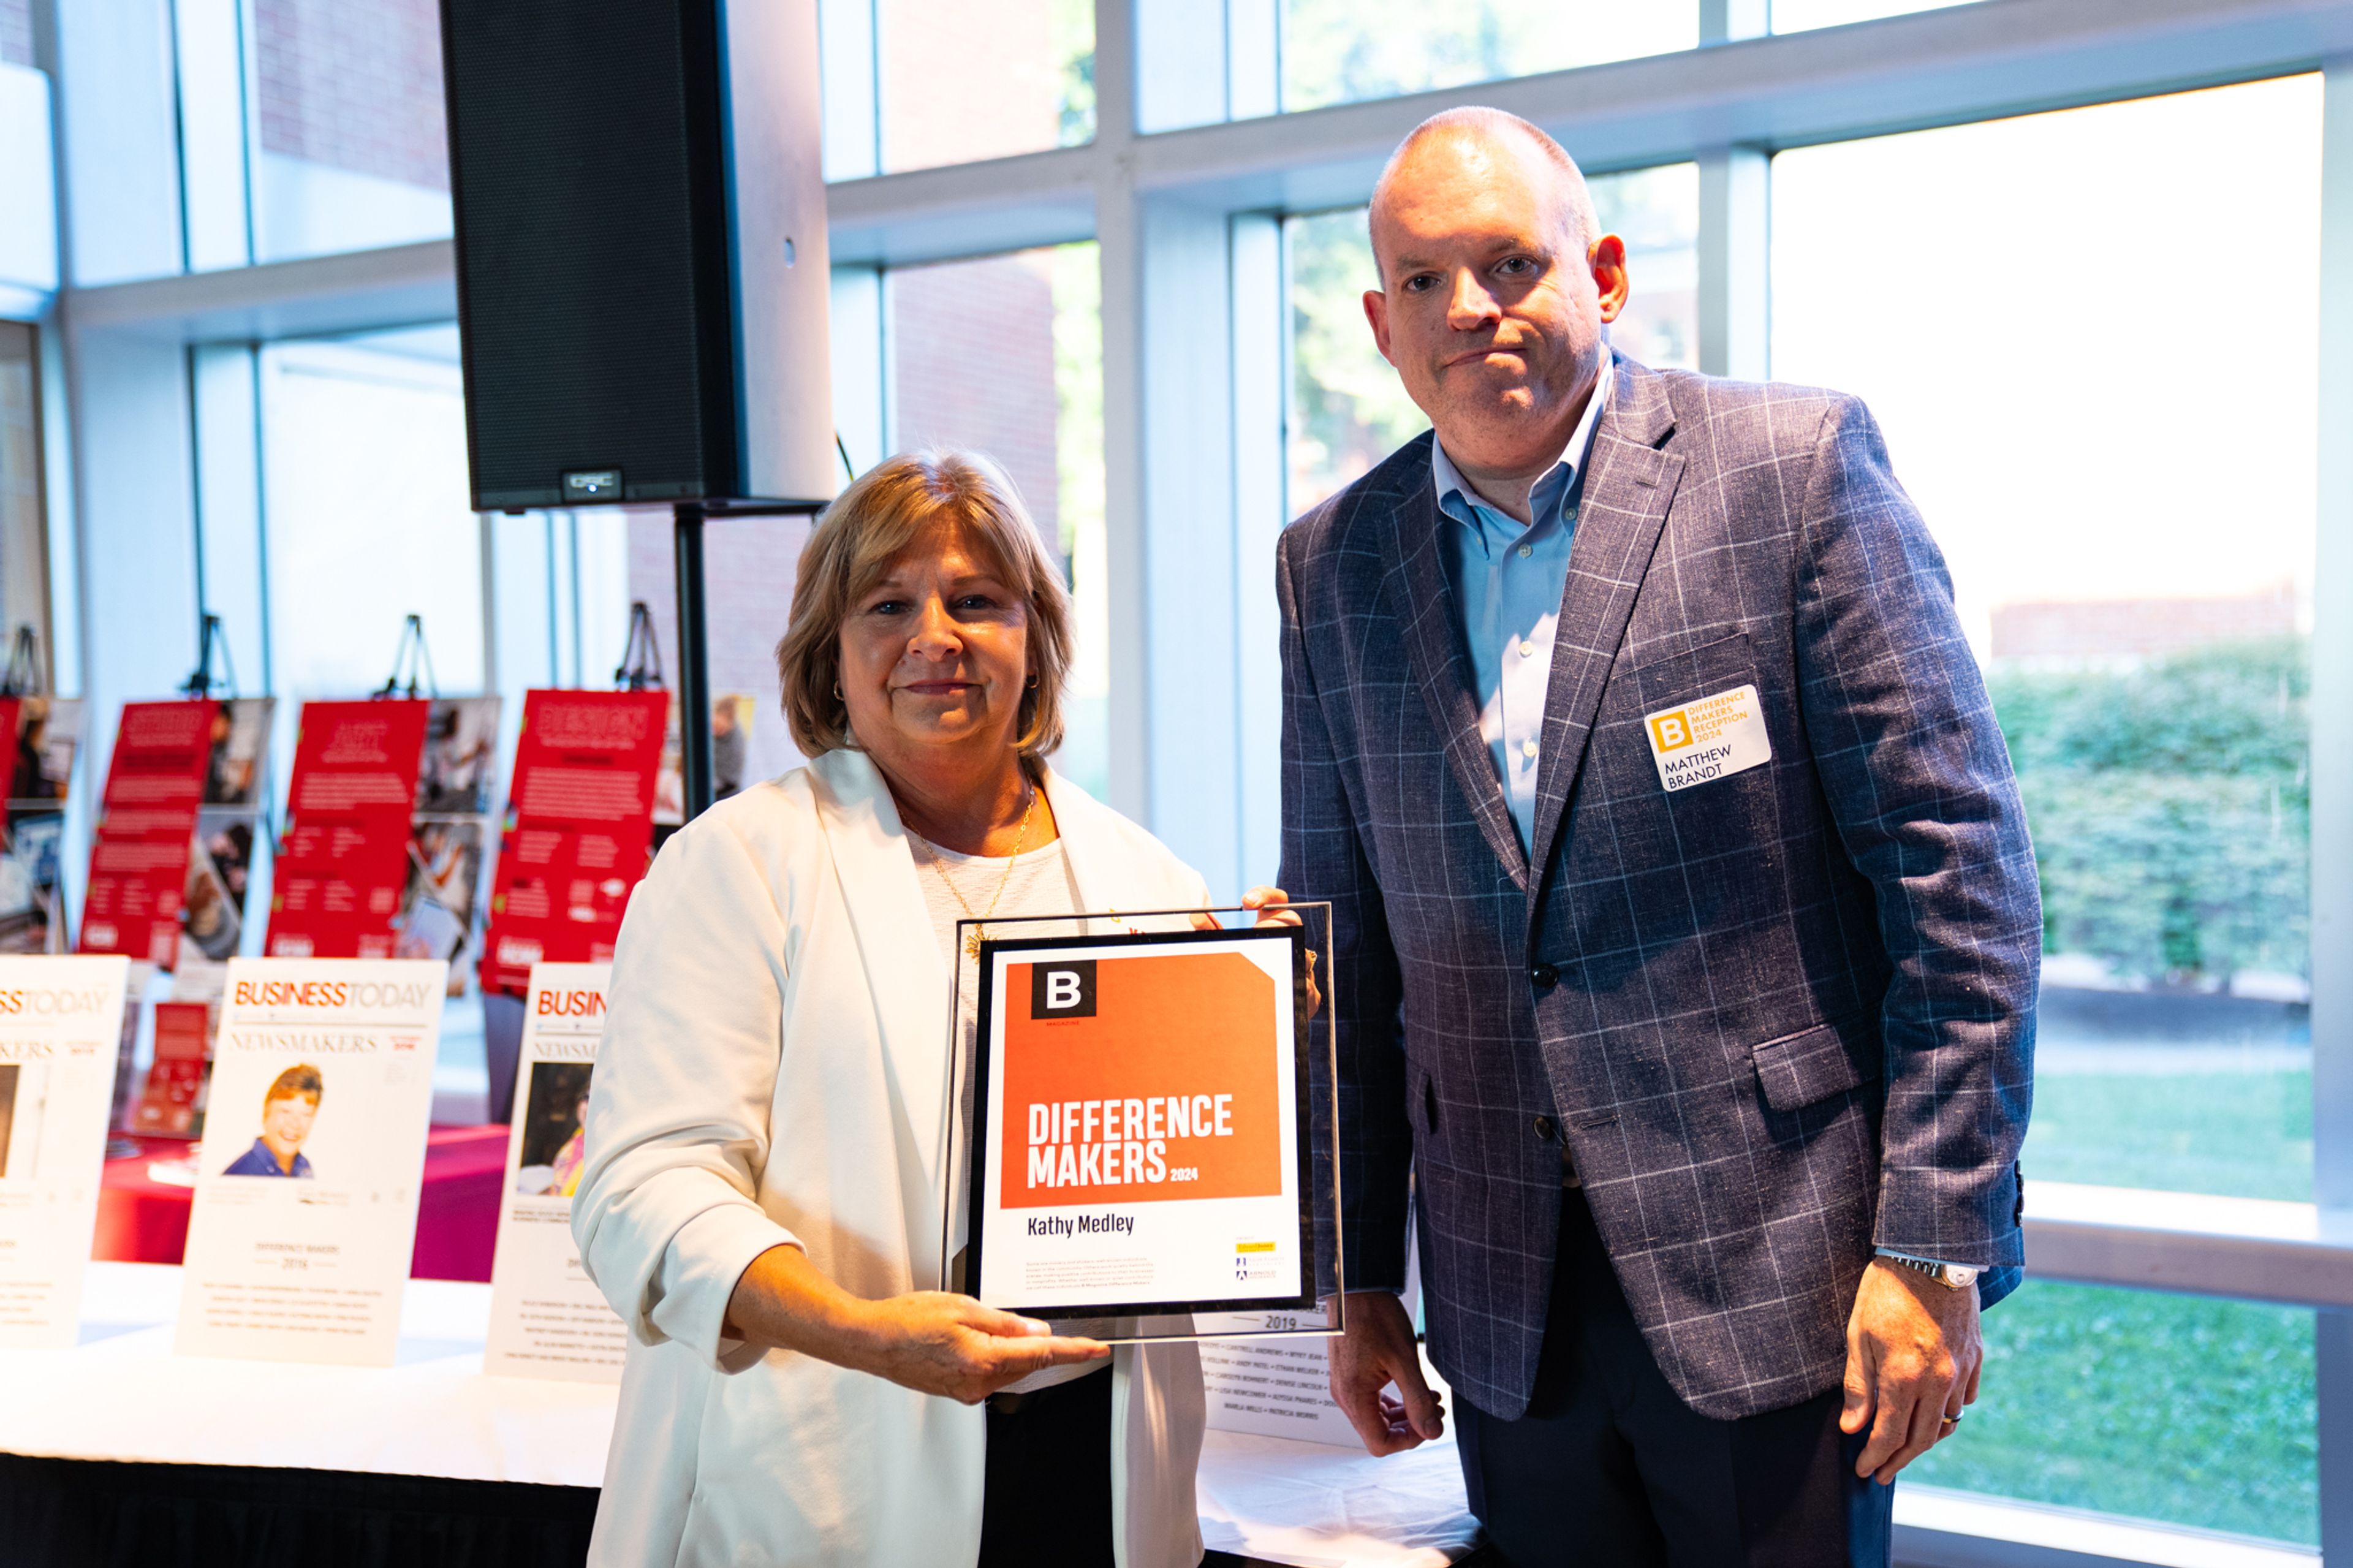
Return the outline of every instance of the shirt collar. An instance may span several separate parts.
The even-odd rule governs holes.
[[[1587,465],[1600,417],[1614,390],[1614,354],[1605,348],[1605,357],[1597,385],[1557,463],[1531,490],[1532,498],[1559,479],[1556,494],[1550,496],[1548,510],[1557,514],[1574,488],[1577,477]],[[1473,507],[1485,505],[1447,455],[1441,443],[1433,434],[1432,451],[1433,484],[1441,512],[1475,527],[1474,516],[1465,516]],[[1450,508],[1449,501],[1459,501],[1460,510]]]

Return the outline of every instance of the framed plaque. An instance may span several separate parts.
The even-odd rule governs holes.
[[[1337,1330],[1337,1164],[1332,1134],[1329,1012],[1314,971],[1329,907],[1298,906],[1280,921],[1231,910],[1244,924],[1195,930],[1192,916],[1111,915],[994,921],[959,933],[957,1082],[944,1278],[986,1304],[1051,1321],[1062,1331],[1111,1341],[1271,1332],[1329,1333]]]

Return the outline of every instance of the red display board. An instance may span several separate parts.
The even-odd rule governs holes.
[[[79,946],[80,952],[121,953],[169,968],[175,959],[189,856],[224,705],[215,700],[180,700],[125,704],[100,805]]]
[[[132,1131],[142,1134],[194,1139],[202,1133],[198,1118],[209,1044],[211,1006],[204,1002],[165,1002],[154,1005],[153,1059],[132,1119]]]
[[[301,710],[285,829],[276,858],[267,952],[273,957],[390,958],[395,951],[395,924],[408,876],[411,820],[432,702],[425,700],[307,702]]]
[[[528,692],[495,878],[480,980],[485,990],[524,995],[533,963],[601,962],[610,960],[628,895],[647,867],[669,696],[662,691],[607,692],[535,690]]]

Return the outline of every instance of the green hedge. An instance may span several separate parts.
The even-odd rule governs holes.
[[[2301,637],[2212,646],[2126,668],[2042,670],[1994,667],[1988,682],[2021,784],[2042,884],[2047,952],[2096,955],[2126,976],[2179,984],[2218,981],[2241,969],[2308,974],[2309,827],[2308,651]]]

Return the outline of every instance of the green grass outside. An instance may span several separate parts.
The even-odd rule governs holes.
[[[2289,1071],[2159,1076],[2075,1075],[2039,1077],[2022,1163],[2027,1178],[2307,1202],[2313,1199],[2313,1110],[2310,1069]]]
[[[1983,1320],[1988,1356],[1979,1397],[1961,1430],[1906,1470],[1905,1478],[1929,1485],[2312,1544],[2318,1539],[2314,1314],[2306,1310],[2031,1279]]]

